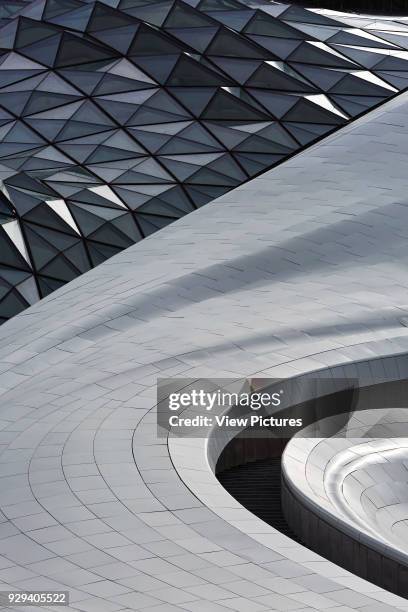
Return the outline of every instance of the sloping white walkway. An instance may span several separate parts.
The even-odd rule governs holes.
[[[230,610],[247,612],[322,610],[376,612],[408,608],[408,602],[367,583],[265,527],[262,538],[217,513],[217,495],[225,496],[217,483],[204,502],[186,486],[171,459],[166,441],[155,439],[156,376],[280,376],[383,354],[408,351],[408,330],[399,323],[408,313],[408,95],[403,95],[281,166],[132,247],[16,317],[0,329],[0,588],[71,590],[70,610],[105,612],[124,610],[219,612]],[[190,457],[197,458],[197,482],[205,457],[198,443]]]

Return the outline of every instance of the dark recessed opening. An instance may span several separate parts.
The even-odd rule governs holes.
[[[310,8],[324,8],[339,11],[361,13],[375,14],[401,15],[403,14],[408,15],[408,0],[355,0],[351,1],[345,0],[297,0],[291,3]]]
[[[269,438],[249,438],[237,436],[229,442],[220,457],[216,467],[216,476],[225,489],[245,508],[282,533],[299,542],[301,541],[287,523],[283,513],[281,495],[281,457],[288,440]]]
[[[242,506],[285,535],[359,577],[408,600],[408,562],[390,547],[383,547],[341,527],[341,522],[327,520],[326,514],[307,502],[292,486],[282,473],[281,456],[289,440],[275,438],[271,431],[269,436],[257,437],[260,432],[245,430],[226,445],[217,462],[215,472],[220,483]],[[407,409],[406,392],[407,380],[401,379],[364,387],[347,389],[323,396],[303,404],[305,416],[310,412],[311,422],[323,423],[328,416],[348,415],[340,424],[340,430],[354,411],[381,409],[390,406]],[[376,426],[366,432],[367,438],[385,437],[377,434],[383,426],[380,418]],[[402,424],[398,420],[398,427],[403,435]],[[322,437],[324,427],[316,432]],[[334,432],[328,428],[327,432],[330,438]]]
[[[224,488],[248,510],[285,535],[296,541],[302,543],[300,539],[290,527],[285,519],[282,507],[281,490],[281,456],[253,461],[224,470],[217,474],[217,478]]]

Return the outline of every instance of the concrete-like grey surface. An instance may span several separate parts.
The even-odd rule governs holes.
[[[277,533],[253,517],[237,522],[219,509],[226,504],[241,511],[216,482],[206,460],[204,443],[176,444],[157,440],[154,411],[157,376],[284,376],[359,359],[408,351],[408,329],[399,324],[407,312],[408,210],[406,196],[408,140],[408,95],[403,95],[302,154],[108,261],[7,323],[0,330],[0,447],[0,588],[71,590],[70,610],[105,612],[125,610],[221,612],[232,609],[246,612],[334,609],[338,612],[408,610],[408,602],[359,579]]]

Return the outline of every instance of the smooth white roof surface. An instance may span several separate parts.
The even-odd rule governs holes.
[[[338,612],[408,610],[408,602],[358,578],[280,534],[245,511],[220,486],[209,467],[205,441],[165,441],[156,438],[156,377],[252,376],[280,377],[384,355],[404,354],[408,348],[408,329],[399,323],[408,311],[408,195],[408,94],[404,94],[280,166],[148,238],[67,285],[0,328],[0,588],[71,590],[70,610],[105,612],[128,610],[214,612],[237,609],[246,612],[334,609]]]

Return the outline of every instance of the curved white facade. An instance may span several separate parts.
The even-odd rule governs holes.
[[[408,348],[408,329],[400,324],[407,313],[407,262],[408,208],[406,203],[408,95],[402,95],[300,155],[109,260],[8,322],[0,330],[1,447],[0,464],[0,588],[71,590],[70,610],[109,612],[135,610],[200,612],[335,609],[340,612],[358,609],[367,612],[407,609],[407,601],[360,579],[282,535],[247,512],[220,487],[210,467],[206,441],[167,441],[156,438],[156,380],[158,376],[286,377],[343,363],[346,377],[355,361],[404,354]]]
[[[402,438],[356,439],[321,440],[317,439],[295,440],[289,443],[283,462],[285,476],[290,484],[306,504],[310,504],[314,511],[338,529],[385,555],[405,563],[407,562],[407,517],[408,501],[407,484],[408,480],[407,467],[408,452],[406,439]]]

